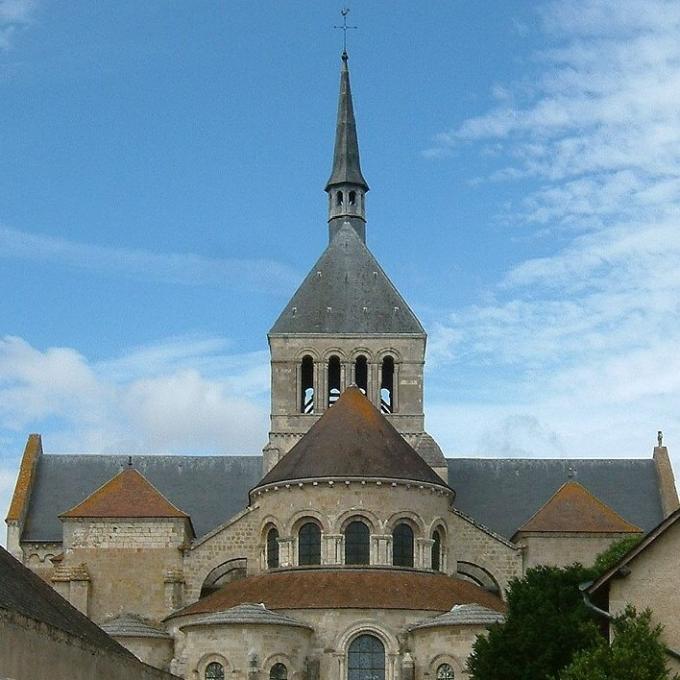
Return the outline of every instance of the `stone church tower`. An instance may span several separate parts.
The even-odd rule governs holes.
[[[361,170],[349,75],[347,54],[343,52],[335,145],[332,172],[324,190],[328,193],[329,244],[268,333],[271,358],[271,429],[268,443],[264,449],[264,471],[271,469],[351,384],[357,385],[405,438],[443,479],[447,479],[446,461],[438,445],[424,429],[423,398],[423,374],[427,336],[420,322],[384,272],[366,245],[366,221],[365,198],[369,188]]]

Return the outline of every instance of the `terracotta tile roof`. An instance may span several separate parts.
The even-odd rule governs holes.
[[[375,407],[357,387],[350,387],[343,393],[335,404],[327,410],[302,438],[269,472],[257,486],[285,481],[314,478],[392,478],[431,483],[449,488],[442,480]]]
[[[562,485],[555,493],[517,532],[574,532],[597,533],[641,533],[642,530],[624,519],[610,507],[600,500],[578,482],[571,481]]]
[[[124,518],[188,518],[188,515],[172,504],[139,472],[133,468],[127,468],[115,476],[74,507],[59,516],[63,518],[103,518],[107,517]]]
[[[437,573],[387,569],[353,569],[349,568],[327,569],[312,568],[268,573],[230,582],[218,591],[175,613],[172,617],[223,611],[240,604],[256,601],[273,610],[362,608],[367,609],[396,609],[447,612],[456,604],[477,603],[497,611],[504,611],[504,604],[500,598],[470,582]]]

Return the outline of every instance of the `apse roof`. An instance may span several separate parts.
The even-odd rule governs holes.
[[[267,473],[258,486],[285,481],[315,478],[390,478],[425,482],[446,487],[444,482],[407,442],[357,387],[349,387],[280,461]]]
[[[113,637],[126,637],[163,638],[170,638],[170,635],[165,631],[145,621],[140,617],[134,614],[128,613],[123,613],[101,625],[102,630]]]
[[[269,335],[305,333],[367,335],[401,334],[425,335],[425,331],[413,312],[397,290],[351,225],[347,222],[342,226],[295,293],[271,329]]]
[[[243,603],[221,611],[203,614],[200,619],[196,619],[191,622],[202,625],[218,624],[223,625],[281,625],[293,627],[308,628],[312,627],[286,615],[267,609],[264,604]]]
[[[450,611],[435,617],[423,620],[408,629],[412,630],[459,625],[481,625],[488,626],[494,623],[498,623],[504,621],[504,615],[496,609],[491,609],[477,603],[455,604]]]

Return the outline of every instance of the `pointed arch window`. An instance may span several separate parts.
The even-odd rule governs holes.
[[[302,358],[300,376],[300,412],[306,414],[313,413],[314,409],[314,363],[313,359],[310,355],[306,355]]]
[[[341,393],[341,365],[339,357],[335,356],[331,356],[328,363],[328,407],[332,406],[338,399]]]
[[[298,561],[299,565],[319,565],[321,562],[321,532],[319,526],[314,522],[308,522],[302,525],[298,533]]]
[[[278,544],[279,533],[276,528],[272,527],[267,533],[266,550],[267,567],[270,569],[279,568],[279,542]]]
[[[433,543],[431,547],[431,568],[435,571],[439,571],[441,568],[441,534],[439,530],[435,529],[432,535]]]
[[[355,520],[348,524],[345,530],[345,564],[352,565],[365,565],[370,563],[370,532],[368,527],[363,521]]]
[[[354,639],[350,645],[348,652],[348,680],[385,680],[385,649],[383,644],[375,635],[363,634]]]
[[[355,382],[363,394],[367,395],[368,385],[368,365],[367,358],[360,354],[355,361]]]
[[[224,671],[222,664],[215,662],[211,662],[206,666],[204,676],[204,680],[224,680],[225,676]]]
[[[394,374],[395,370],[393,357],[389,356],[385,356],[382,362],[380,398],[380,404],[381,412],[386,414],[393,413],[395,409],[394,378]]]
[[[392,534],[393,540],[393,566],[414,567],[414,536],[412,528],[407,524],[402,522],[395,527]]]

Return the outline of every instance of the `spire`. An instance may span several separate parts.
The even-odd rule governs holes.
[[[361,171],[357,136],[350,83],[347,52],[343,50],[335,143],[332,172],[325,189],[329,196],[329,219],[331,240],[344,222],[349,222],[365,241],[365,218],[364,195],[369,189]]]

